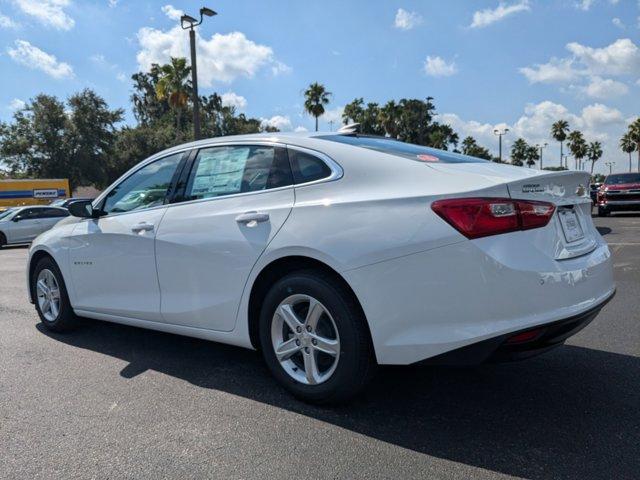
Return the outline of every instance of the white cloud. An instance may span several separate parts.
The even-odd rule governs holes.
[[[208,40],[197,33],[198,61],[198,70],[199,80],[204,87],[209,87],[215,82],[229,83],[238,77],[253,78],[261,68],[270,66],[281,72],[284,67],[275,58],[273,51],[270,47],[256,43],[250,40],[241,32],[232,32],[227,34],[215,34]],[[189,57],[187,37],[179,25],[167,31],[163,31],[148,27],[141,28],[138,32],[137,36],[140,47],[136,57],[139,68],[147,71],[153,62],[161,64],[168,62],[171,57]]]
[[[590,9],[594,2],[594,0],[581,0],[574,5],[579,9],[585,11],[591,10]]]
[[[582,88],[585,94],[592,98],[601,99],[608,99],[618,97],[627,94],[629,90],[626,84],[610,79],[604,79],[598,76],[592,77],[590,82],[587,86]]]
[[[22,109],[27,105],[24,101],[20,99],[15,98],[10,102],[9,107],[9,109],[13,111],[17,111]]]
[[[271,68],[272,74],[275,76],[291,73],[292,69],[291,67],[279,61],[274,61]]]
[[[227,106],[233,107],[238,110],[242,110],[247,107],[247,102],[246,98],[233,92],[227,92],[221,95],[222,105]]]
[[[36,47],[24,40],[15,40],[15,48],[8,48],[7,52],[12,59],[16,62],[32,69],[37,69],[56,79],[71,78],[75,75],[72,68],[69,64],[63,62],[59,62],[55,56],[47,53]]]
[[[161,7],[162,12],[166,15],[169,19],[178,21],[183,14],[185,13],[181,10],[175,8],[170,4],[168,4]]]
[[[293,128],[290,119],[286,116],[276,115],[268,119],[264,118],[260,120],[263,127],[266,126],[274,127],[281,131],[289,131]]]
[[[426,74],[430,76],[437,77],[441,77],[454,75],[458,70],[456,65],[454,61],[449,62],[438,56],[427,56],[423,67]]]
[[[415,12],[410,12],[399,7],[396,14],[394,24],[395,28],[403,30],[410,30],[419,25],[423,22],[422,16]]]
[[[114,8],[118,5],[119,1],[120,0],[108,0],[108,4],[110,8]]]
[[[303,126],[297,126],[294,130],[294,132],[298,132],[298,133],[302,132],[306,132],[309,130]]]
[[[574,62],[570,59],[558,59],[554,57],[548,63],[542,64],[536,64],[530,67],[524,67],[519,70],[527,78],[530,83],[561,83],[573,81],[579,77],[580,73],[574,69]]]
[[[328,123],[332,121],[337,125],[342,124],[342,115],[344,111],[344,106],[339,106],[332,109],[327,109],[321,118],[324,122]]]
[[[582,45],[576,42],[568,43],[567,48],[574,56],[579,61],[586,66],[591,74],[621,75],[626,74],[636,74],[640,73],[640,49],[628,38],[626,39],[619,39],[607,46],[602,48],[594,48]]]
[[[612,19],[612,24],[618,28],[623,29],[625,29],[625,26],[621,19],[616,17]]]
[[[122,82],[126,82],[127,76],[122,72],[117,64],[113,64],[108,61],[103,54],[95,54],[89,57],[90,61],[97,67],[103,70],[109,71],[115,74],[116,79]]]
[[[0,28],[13,29],[19,28],[19,24],[13,20],[9,17],[5,15],[0,12]]]
[[[550,135],[551,125],[559,119],[563,119],[569,122],[571,131],[577,129],[583,132],[588,142],[597,140],[602,142],[606,161],[607,157],[614,160],[619,151],[617,145],[618,140],[628,121],[619,110],[597,103],[587,106],[577,113],[573,113],[563,105],[549,101],[545,101],[535,104],[527,104],[522,115],[514,122],[510,124],[494,124],[462,119],[456,114],[447,113],[438,115],[437,121],[451,125],[460,136],[460,140],[469,135],[473,136],[479,144],[487,148],[497,157],[497,138],[492,131],[496,128],[509,128],[509,132],[503,139],[503,158],[508,158],[511,143],[521,137],[531,144],[550,144],[544,152],[545,166],[559,165],[559,145]],[[596,172],[601,167],[596,163]]]
[[[531,9],[528,0],[521,0],[521,1],[511,4],[500,2],[498,6],[494,9],[489,8],[484,10],[474,12],[472,22],[470,26],[472,28],[482,28],[499,21],[513,14],[524,11],[530,11]]]
[[[70,0],[14,0],[15,5],[25,14],[34,18],[42,24],[60,30],[69,30],[74,27],[75,21],[63,10],[70,5]]]

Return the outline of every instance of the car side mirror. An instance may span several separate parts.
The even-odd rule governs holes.
[[[15,215],[17,216],[14,216],[11,220],[14,222],[18,222],[24,218],[20,215]]]
[[[105,214],[100,210],[94,209],[92,206],[92,201],[88,200],[77,200],[79,201],[71,202],[67,207],[70,214],[75,217],[86,218],[97,218]]]

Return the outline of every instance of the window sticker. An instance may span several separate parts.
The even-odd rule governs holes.
[[[201,151],[197,170],[192,189],[192,195],[197,196],[213,196],[230,192],[240,192],[244,171],[250,152],[250,148],[235,148],[218,148]]]

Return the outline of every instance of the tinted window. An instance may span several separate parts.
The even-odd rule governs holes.
[[[199,151],[190,174],[186,190],[186,200],[218,197],[233,194],[260,191],[285,186],[292,184],[292,174],[284,149],[265,146],[225,146],[205,148]]]
[[[41,216],[41,218],[46,218],[65,217],[69,215],[68,211],[62,209],[52,208],[45,208],[47,209],[42,209]]]
[[[605,185],[617,185],[629,183],[640,183],[640,173],[629,173],[627,174],[615,174],[607,176],[605,180]]]
[[[486,161],[481,159],[464,155],[400,141],[388,138],[356,135],[329,135],[325,136],[315,137],[322,139],[351,145],[402,157],[421,162],[460,163],[481,163]]]
[[[42,218],[42,213],[43,209],[35,208],[28,208],[20,211],[17,215],[20,219],[33,219]]]
[[[119,213],[148,208],[164,204],[165,199],[174,174],[182,156],[182,152],[156,161],[145,166],[128,177],[110,191],[105,200],[102,209],[107,213]]]
[[[324,161],[313,155],[293,149],[288,149],[288,152],[291,163],[291,167],[293,171],[294,183],[299,184],[313,181],[328,177],[331,175],[331,171]]]

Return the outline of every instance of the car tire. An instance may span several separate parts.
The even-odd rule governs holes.
[[[7,243],[6,238],[4,234],[0,232],[0,248],[3,248],[6,244]]]
[[[598,216],[601,217],[605,217],[609,216],[610,211],[606,208],[600,207],[598,207]]]
[[[275,283],[268,292],[261,308],[259,329],[261,348],[267,366],[276,379],[297,398],[310,403],[323,404],[336,404],[345,402],[359,393],[373,376],[376,366],[372,344],[364,315],[353,295],[337,282],[334,277],[321,271],[307,270],[289,274]],[[298,350],[287,359],[282,355],[283,347],[276,355],[276,347],[284,345],[285,340],[299,342],[296,347],[291,342],[291,347]],[[289,317],[289,323],[283,316],[284,309],[295,314],[301,331],[296,335],[290,325],[293,320]],[[321,312],[317,315],[307,315],[313,302],[313,312]],[[316,375],[310,375],[308,371],[314,371],[312,365],[316,366]],[[329,355],[327,350],[337,353]]]
[[[57,265],[53,259],[49,257],[44,257],[37,263],[31,279],[31,290],[37,312],[43,324],[48,330],[59,333],[66,332],[72,330],[77,326],[78,320],[71,306],[63,277]],[[42,286],[37,285],[39,281],[45,282]],[[53,305],[57,305],[54,309]]]

